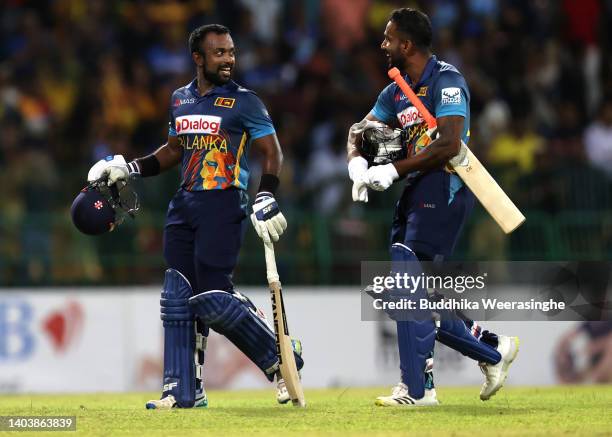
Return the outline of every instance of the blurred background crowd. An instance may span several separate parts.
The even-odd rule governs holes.
[[[390,12],[397,7],[417,7],[430,15],[434,30],[434,53],[463,72],[471,89],[471,147],[528,217],[525,226],[507,238],[479,206],[458,248],[458,257],[473,259],[525,259],[529,260],[610,259],[612,247],[612,0],[401,0],[218,0],[177,1],[61,0],[3,0],[0,21],[0,285],[109,283],[160,283],[162,275],[161,234],[166,206],[180,179],[176,171],[137,183],[143,207],[135,222],[125,223],[117,231],[99,238],[82,237],[69,223],[70,203],[85,181],[87,170],[95,161],[109,154],[123,154],[129,159],[151,152],[166,140],[169,100],[172,91],[193,79],[194,71],[187,45],[188,32],[201,24],[217,22],[229,26],[237,48],[236,81],[258,92],[271,113],[285,156],[279,202],[289,221],[289,234],[280,242],[279,256],[284,282],[311,284],[359,283],[359,260],[386,259],[389,223],[401,183],[384,193],[371,195],[369,204],[352,204],[344,152],[348,127],[368,113],[381,89],[388,83],[386,61],[379,47]],[[261,283],[264,278],[260,245],[249,228],[237,275],[238,283]],[[255,155],[252,178],[259,178]]]

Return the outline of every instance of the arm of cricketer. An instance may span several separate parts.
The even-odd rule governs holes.
[[[276,134],[273,133],[253,140],[253,145],[260,153],[263,157],[263,162],[262,175],[258,192],[253,205],[253,212],[251,215],[251,221],[259,237],[266,243],[273,241],[277,241],[287,227],[287,222],[281,211],[274,197],[274,194],[279,184],[279,175],[282,164],[283,156]]]
[[[263,173],[251,216],[252,223],[257,233],[264,242],[277,241],[287,227],[286,219],[281,212],[273,195],[279,184],[278,176],[282,165],[283,155],[276,134],[271,134],[253,140],[253,145],[263,156]],[[154,176],[177,165],[181,160],[183,150],[177,136],[169,135],[167,143],[159,148],[152,154],[127,163],[122,155],[110,156],[97,162],[90,170],[88,174],[88,182],[92,182],[103,178],[107,179],[109,185],[115,184],[119,181],[126,181],[130,178]]]
[[[175,166],[180,162],[182,155],[182,149],[177,136],[168,135],[167,143],[158,148],[154,153],[127,163],[122,155],[118,155],[110,156],[98,161],[89,171],[87,179],[89,183],[106,177],[109,185],[115,184],[119,181],[125,181],[131,177],[145,177],[154,176]]]
[[[441,167],[447,163],[461,151],[461,136],[463,129],[464,121],[464,117],[454,115],[441,117],[437,119],[437,138],[432,141],[430,145],[417,154],[395,162],[383,165],[374,166],[368,169],[364,179],[368,187],[378,191],[386,190],[394,181],[414,171],[424,171]]]

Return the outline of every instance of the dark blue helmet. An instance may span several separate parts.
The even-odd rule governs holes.
[[[111,231],[122,222],[126,214],[134,218],[134,214],[138,209],[138,200],[136,195],[132,190],[130,202],[127,202],[120,194],[125,185],[120,189],[115,186],[108,187],[104,182],[94,182],[83,188],[72,203],[71,212],[72,221],[78,230],[88,235],[99,235]]]

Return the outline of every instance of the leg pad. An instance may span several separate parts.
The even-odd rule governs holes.
[[[220,334],[225,336],[262,370],[271,381],[278,367],[278,358],[276,352],[275,335],[263,316],[248,298],[236,292],[228,292],[220,290],[212,290],[200,294],[189,299],[189,304],[193,312],[208,326]],[[302,367],[303,361],[299,355],[295,354],[298,369]]]
[[[161,309],[161,317],[164,329],[164,366],[162,398],[173,394],[179,407],[188,408],[193,406],[195,398],[195,363],[194,359],[195,337],[195,331],[194,318],[187,302],[192,293],[191,286],[185,277],[175,269],[168,269],[165,274],[165,279],[160,301]]]
[[[491,364],[495,364],[499,362],[502,357],[496,348],[486,342],[478,340],[467,327],[464,321],[457,318],[454,319],[448,315],[440,320],[440,326],[437,332],[437,340],[449,347],[479,362],[485,362]]]

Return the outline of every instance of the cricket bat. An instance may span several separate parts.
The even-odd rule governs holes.
[[[525,220],[524,216],[467,146],[463,145],[465,154],[456,165],[451,164],[456,172],[506,234],[510,233],[520,226]],[[394,80],[409,100],[425,119],[430,133],[437,127],[436,121],[402,76],[399,70],[394,67],[388,71],[389,77]]]
[[[282,294],[282,290],[277,269],[273,244],[272,242],[264,243],[267,275],[271,296],[274,329],[276,338],[276,346],[281,376],[282,376],[291,399],[294,406],[305,407],[306,403],[303,391],[295,360],[294,353],[288,328]]]

